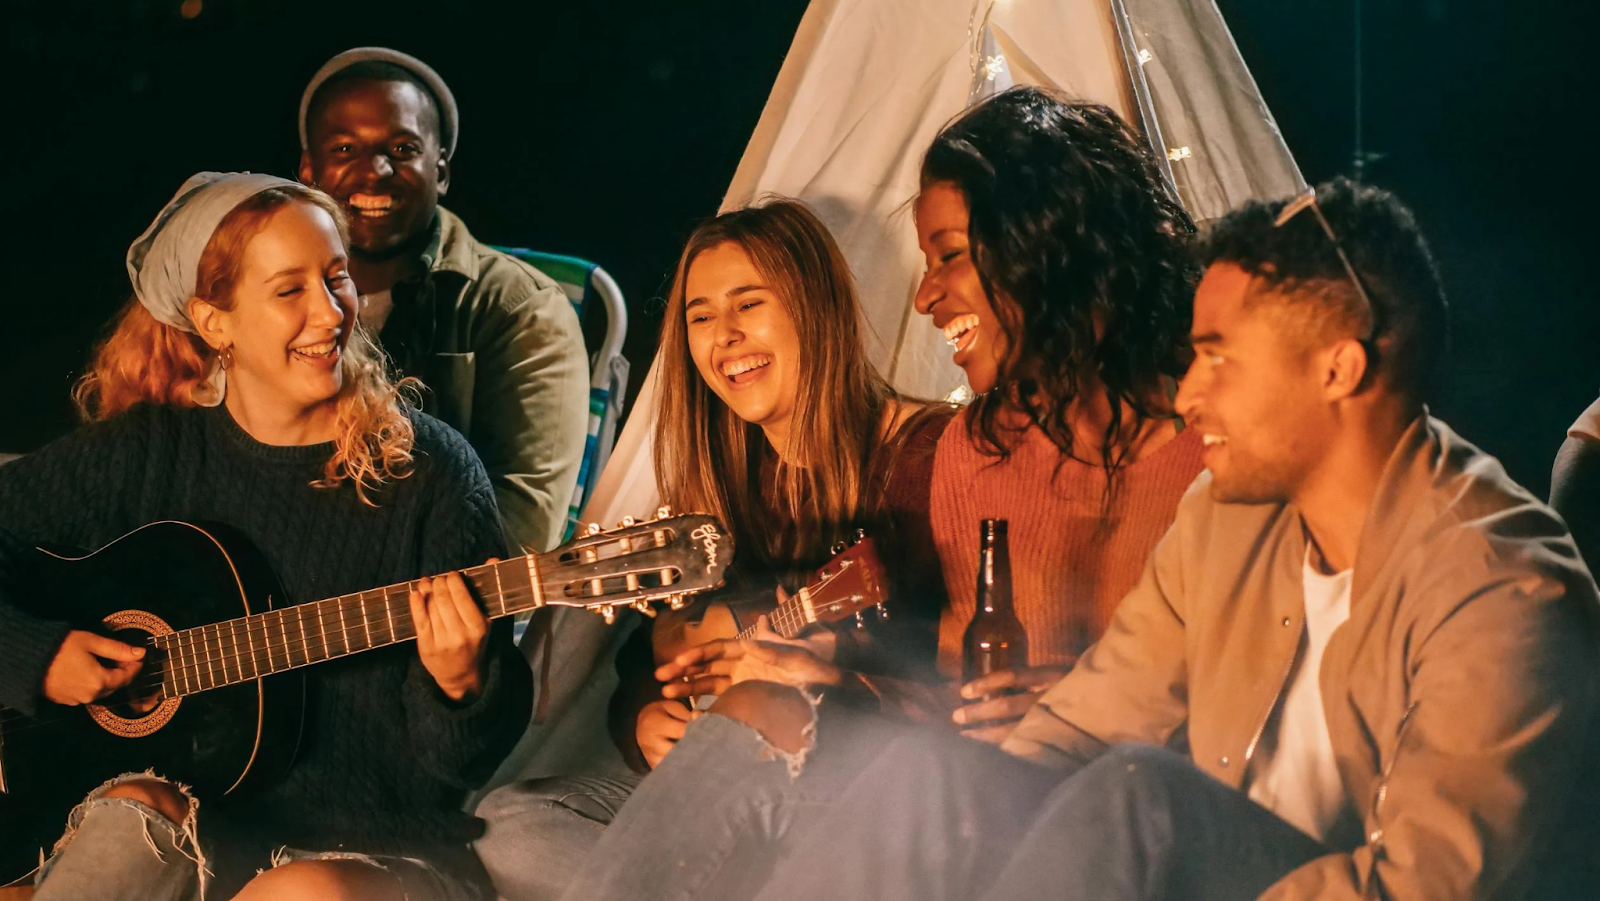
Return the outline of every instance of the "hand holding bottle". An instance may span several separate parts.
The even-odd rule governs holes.
[[[1071,665],[1056,665],[1002,670],[979,677],[961,686],[960,695],[965,703],[953,712],[952,721],[961,728],[964,736],[996,744],[1008,737],[1022,717],[1036,702],[1039,696],[1062,678]]]

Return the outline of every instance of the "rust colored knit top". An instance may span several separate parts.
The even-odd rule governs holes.
[[[980,519],[997,518],[1009,520],[1009,540],[1016,612],[1028,634],[1030,665],[1068,663],[1105,630],[1118,602],[1135,584],[1152,549],[1173,521],[1179,499],[1202,469],[1200,436],[1187,428],[1149,456],[1123,469],[1108,512],[1104,507],[1105,471],[1062,454],[1036,427],[1024,433],[1007,459],[983,454],[970,440],[965,412],[944,431],[935,454],[929,514],[950,603],[939,624],[939,671],[952,680],[960,676],[962,635],[974,612]]]

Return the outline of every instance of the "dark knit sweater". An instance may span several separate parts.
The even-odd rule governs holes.
[[[18,542],[96,548],[143,524],[160,519],[223,522],[239,530],[263,553],[292,603],[311,601],[474,565],[504,551],[492,490],[481,465],[464,438],[433,418],[416,413],[415,471],[380,491],[376,508],[362,504],[351,487],[313,489],[333,445],[283,447],[260,444],[243,431],[223,408],[191,409],[143,406],[81,430],[0,469],[0,531],[11,533],[0,548],[0,704],[28,711],[38,702],[44,674],[66,632],[66,625],[30,617],[13,606]],[[475,866],[466,846],[480,825],[461,810],[466,791],[485,780],[525,729],[531,711],[531,675],[503,620],[492,633],[489,675],[481,697],[464,707],[451,704],[422,666],[412,642],[307,668],[306,732],[295,764],[284,778],[244,798],[202,799],[201,829],[227,819],[255,843],[425,857],[457,870]]]

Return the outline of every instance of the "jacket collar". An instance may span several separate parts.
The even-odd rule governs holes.
[[[459,275],[468,281],[476,281],[479,275],[479,265],[476,242],[460,219],[441,205],[437,210],[429,241],[422,255],[423,265],[429,273],[450,272]]]
[[[1352,584],[1352,600],[1359,599],[1396,552],[1405,552],[1415,547],[1414,537],[1407,533],[1426,528],[1433,518],[1422,509],[1430,504],[1429,496],[1436,480],[1442,445],[1449,443],[1454,437],[1443,423],[1432,418],[1425,407],[1402,434],[1383,469],[1365,520],[1357,552]]]

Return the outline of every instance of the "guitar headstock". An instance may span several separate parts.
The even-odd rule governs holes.
[[[888,598],[887,577],[871,537],[860,537],[836,556],[818,572],[817,579],[801,590],[800,598],[804,606],[805,620],[809,623],[833,624],[854,618],[859,625],[866,610],[878,608],[880,616],[885,615],[882,606]]]
[[[655,518],[639,522],[628,516],[613,530],[601,530],[596,523],[566,544],[539,558],[540,576],[546,587],[544,600],[547,605],[594,609],[611,622],[618,607],[629,607],[651,615],[650,602],[667,601],[676,609],[682,607],[687,596],[721,587],[734,553],[733,539],[715,518],[701,514],[673,515],[663,506]]]

